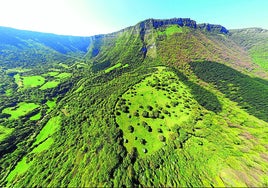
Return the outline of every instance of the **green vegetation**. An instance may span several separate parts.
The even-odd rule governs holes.
[[[51,111],[56,105],[56,99],[52,100],[48,100],[46,103],[47,107],[48,105],[49,110],[47,111]]]
[[[55,77],[53,76],[55,76],[59,74],[59,72],[49,72],[45,74],[43,74],[43,76],[47,76],[47,75]]]
[[[105,72],[106,73],[108,73],[117,68],[121,67],[123,65],[121,63],[117,63],[117,64],[111,67],[106,69]]]
[[[9,97],[10,96],[11,96],[13,91],[11,90],[13,89],[8,89],[4,92],[7,94],[5,95]]]
[[[219,90],[232,100],[238,102],[238,104],[251,114],[263,120],[268,121],[268,115],[267,117],[268,107],[268,81],[255,78],[255,79],[241,73],[225,65],[214,62],[201,62],[199,63],[192,63],[190,64],[193,69],[194,73],[200,78],[206,82],[211,83],[216,86]]]
[[[56,78],[63,79],[68,78],[73,74],[69,73],[61,73],[57,75],[55,75]]]
[[[33,149],[31,153],[39,153],[43,151],[48,150],[50,147],[54,142],[53,138],[50,137],[48,138],[43,142],[37,146],[37,147]]]
[[[188,31],[188,28],[183,28],[179,26],[173,25],[171,26],[170,26],[164,29],[166,30],[162,31],[158,31],[158,35],[164,35],[164,34],[168,36],[170,36],[176,33],[182,33]]]
[[[57,87],[60,83],[59,81],[48,81],[50,82],[46,82],[43,86],[42,84],[42,87],[39,88],[42,90],[44,90]]]
[[[16,74],[14,77],[15,81],[18,86],[18,87],[22,87],[23,85],[23,83],[21,79],[20,74]]]
[[[41,117],[41,112],[40,112],[35,115],[31,117],[30,116],[30,120],[31,120],[35,121],[40,119]]]
[[[8,176],[7,178],[6,178],[8,182],[11,182],[15,177],[20,175],[24,173],[30,168],[33,163],[34,162],[27,162],[27,158],[25,157],[19,162],[18,162],[16,166]]]
[[[118,111],[116,112],[117,116],[116,120],[122,130],[123,130],[125,142],[124,144],[129,152],[135,147],[141,157],[147,154],[151,154],[163,147],[165,142],[171,141],[179,138],[178,133],[179,129],[183,130],[189,120],[195,115],[192,111],[193,108],[197,108],[197,104],[189,93],[189,89],[180,81],[173,72],[167,70],[163,67],[158,67],[159,70],[151,76],[147,78],[127,91],[118,102],[117,107]],[[185,141],[182,137],[180,141]]]
[[[28,77],[23,77],[23,85],[25,88],[32,87],[36,87],[44,84],[45,82],[45,78],[41,76],[26,76]]]
[[[268,71],[268,51],[267,53],[268,46],[268,42],[267,44],[263,46],[258,46],[260,45],[251,48],[249,51],[252,58],[254,62],[260,66],[267,71]]]
[[[60,126],[61,122],[61,117],[59,116],[55,116],[57,117],[52,117],[47,123],[43,129],[42,129],[36,138],[36,140],[33,145],[37,145],[42,142],[48,138],[58,130]]]
[[[5,31],[5,40],[1,42],[0,59],[0,187],[226,187],[267,187],[268,155],[267,86],[266,72],[256,72],[263,69],[253,63],[247,53],[256,48],[256,53],[263,54],[266,31],[254,30],[248,39],[241,35],[249,36],[250,29],[224,34],[191,27],[178,27],[174,25],[167,26],[164,21],[154,25],[151,19],[115,33],[88,38],[70,37],[13,30]],[[265,62],[264,53],[260,61]],[[0,34],[6,29],[0,27]]]
[[[1,125],[0,126],[0,142],[4,140],[6,138],[12,133],[14,129],[12,128],[8,128]]]
[[[11,114],[10,119],[17,119],[22,116],[26,115],[30,112],[39,107],[39,105],[34,103],[30,103],[23,102],[19,103],[17,106],[13,107],[11,107],[5,108],[2,112],[2,113]]]

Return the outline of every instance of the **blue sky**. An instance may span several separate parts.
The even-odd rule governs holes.
[[[200,23],[207,23],[220,24],[230,29],[236,28],[257,27],[268,29],[268,0],[0,0],[0,25],[21,29],[71,35],[91,35],[116,31],[135,24],[147,18],[153,18],[164,19],[177,17],[186,18],[190,18]]]

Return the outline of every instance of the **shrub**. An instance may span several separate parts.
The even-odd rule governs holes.
[[[146,118],[150,117],[149,116],[149,113],[147,111],[143,111],[142,116]]]
[[[152,132],[152,130],[151,126],[148,125],[144,128],[146,128],[148,132]]]
[[[147,109],[150,111],[154,110],[153,109],[153,107],[149,105],[148,104]]]
[[[128,129],[130,133],[133,133],[134,132],[134,128],[131,124],[129,127],[128,125]]]
[[[178,105],[178,102],[176,101],[172,101],[171,104],[174,108],[175,107]]]
[[[123,106],[122,107],[122,111],[125,113],[129,113],[129,107],[125,105]]]
[[[154,111],[153,112],[153,118],[159,118],[160,112],[156,110]]]
[[[161,142],[165,142],[166,140],[166,139],[162,134],[161,136],[160,134],[159,139]]]
[[[142,122],[142,126],[144,127],[148,125],[147,122],[143,121]]]
[[[139,114],[136,110],[133,114],[134,116],[139,117]]]
[[[157,128],[157,132],[159,133],[163,133],[163,132],[161,128]]]
[[[146,144],[146,140],[142,138],[141,137],[140,142],[143,146],[144,145]]]

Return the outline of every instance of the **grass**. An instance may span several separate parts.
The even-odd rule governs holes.
[[[40,144],[35,148],[30,152],[32,153],[39,153],[43,151],[48,150],[54,142],[53,138],[49,137],[50,138],[47,138],[44,142]]]
[[[41,112],[40,112],[35,115],[31,117],[30,116],[30,120],[35,121],[40,119],[41,117]]]
[[[123,130],[125,142],[125,146],[129,152],[136,146],[140,156],[145,156],[144,148],[147,150],[146,154],[151,154],[163,147],[168,142],[178,138],[178,128],[181,128],[181,132],[186,127],[187,123],[192,117],[193,113],[191,109],[197,106],[196,102],[192,98],[187,88],[176,76],[173,72],[168,71],[161,67],[158,71],[128,90],[117,103],[117,115],[116,120],[120,128]],[[149,117],[145,117],[142,115],[144,110],[149,113]],[[124,112],[126,105],[128,108],[128,113]],[[133,126],[133,131],[129,130],[129,126]],[[146,143],[142,143],[141,139],[144,139]],[[153,129],[149,131],[148,125]],[[152,117],[155,112],[156,116]],[[146,126],[144,123],[145,121],[148,126]]]
[[[182,33],[184,32],[186,28],[184,28],[174,25],[168,27],[163,31],[158,31],[158,35],[162,35],[167,34],[165,35],[170,36],[176,33]]]
[[[19,86],[17,87],[22,87],[23,85],[23,84],[20,74],[15,74],[17,75],[14,75],[15,83]]]
[[[26,76],[28,77],[23,77],[23,84],[24,88],[35,87],[43,85],[45,82],[45,78],[41,76]]]
[[[44,76],[52,76],[53,77],[59,74],[59,72],[54,71],[50,71],[52,72],[49,72],[45,74],[42,75]]]
[[[0,142],[4,140],[6,138],[12,133],[14,129],[12,128],[8,128],[0,125]]]
[[[11,115],[10,119],[17,119],[22,116],[26,115],[33,110],[39,107],[40,106],[34,103],[30,103],[23,102],[19,103],[17,106],[13,107],[10,107],[6,108],[1,112],[4,113],[9,114]]]
[[[261,46],[262,45],[254,47],[249,50],[250,54],[250,55],[255,63],[257,64],[267,71],[268,71],[268,53],[267,51],[268,45],[263,45]]]
[[[8,96],[8,97],[12,95],[13,91],[12,89],[7,89],[5,92],[6,96]]]
[[[42,86],[39,88],[42,90],[44,90],[57,87],[58,86],[60,82],[58,81],[51,81],[47,82]]]
[[[118,63],[114,65],[115,66],[110,67],[105,70],[105,73],[108,73],[117,68],[121,67],[122,65],[122,63]]]
[[[69,66],[65,64],[61,63],[59,63],[59,67],[60,66],[64,68],[69,68]]]
[[[7,75],[8,74],[13,73],[22,73],[27,72],[32,70],[30,69],[22,68],[20,67],[16,67],[18,68],[14,68],[6,70]]]
[[[48,112],[49,112],[55,107],[56,103],[56,98],[52,99],[54,100],[48,100],[46,103],[46,104],[49,108]]]
[[[61,117],[59,116],[55,116],[57,117],[52,117],[43,128],[38,135],[37,134],[36,140],[33,145],[37,145],[48,138],[49,137],[53,134],[59,129],[61,122]]]
[[[14,170],[11,171],[6,179],[10,184],[11,182],[15,177],[24,173],[30,168],[33,163],[32,161],[28,163],[26,162],[27,158],[25,155],[21,161],[17,163],[16,168],[15,166]],[[9,185],[6,186],[9,187]]]
[[[54,77],[61,79],[72,77],[70,76],[73,74],[69,73],[61,73],[57,75]]]
[[[54,142],[53,138],[49,137],[53,134],[59,129],[61,120],[60,116],[56,116],[58,117],[52,117],[43,128],[38,135],[37,134],[36,140],[33,145],[36,146],[30,153],[39,153],[49,149]],[[18,162],[15,168],[11,171],[6,179],[8,182],[9,183],[8,186],[15,177],[24,173],[32,166],[34,161],[27,162],[28,155],[27,157],[27,155],[23,157],[21,161]]]
[[[80,87],[79,85],[79,89],[78,87],[74,92],[75,93],[77,93],[83,90],[84,86],[82,84]]]

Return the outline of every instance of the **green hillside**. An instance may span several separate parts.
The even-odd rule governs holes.
[[[238,44],[242,47],[247,50],[253,62],[260,66],[262,68],[266,71],[268,71],[268,30],[257,28],[249,28],[247,29],[242,29],[232,30],[231,33],[231,38]]]
[[[177,18],[168,20],[149,19],[141,22],[136,25],[111,34],[80,38],[22,31],[12,29],[12,35],[7,36],[9,29],[5,28],[0,29],[1,52],[0,67],[0,149],[0,186],[5,187],[159,187],[268,187],[268,136],[268,91],[267,70],[263,63],[267,60],[263,43],[259,44],[256,37],[249,38],[236,31],[230,31],[219,25],[196,24],[194,20]],[[247,46],[243,41],[248,38],[251,45]],[[18,51],[21,55],[15,56]]]

